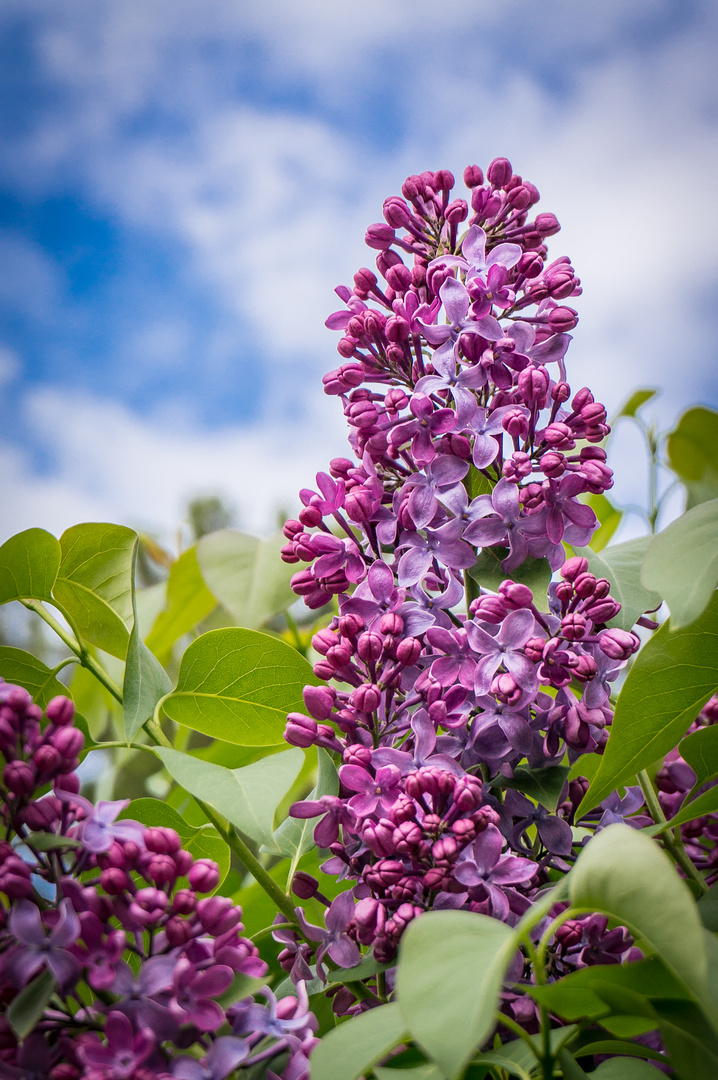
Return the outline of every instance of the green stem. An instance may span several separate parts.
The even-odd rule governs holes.
[[[237,857],[286,918],[293,928],[298,926],[294,905],[290,897],[285,894],[247,846],[235,830],[226,830],[209,806],[197,799],[199,804],[219,833]]]
[[[498,1018],[498,1023],[512,1031],[525,1041],[538,1061],[541,1062],[541,1057],[532,1038],[524,1028],[514,1020],[503,1013],[499,1013]]]
[[[663,845],[687,876],[698,885],[701,895],[708,891],[708,884],[689,858],[679,837],[668,830],[661,835]],[[663,812],[650,779],[646,771],[642,770],[636,775],[645,798],[647,807],[651,816],[656,824],[665,823],[667,819]]]
[[[306,658],[307,648],[303,643],[298,628],[297,623],[287,610],[284,614],[289,629],[293,639],[295,649],[303,656]]]
[[[296,929],[296,924],[286,922],[284,923],[276,923],[264,928],[252,936],[250,940],[255,943],[269,937],[275,930],[292,929]]]
[[[121,689],[99,663],[78,640],[65,630],[61,625],[39,601],[24,598],[21,602],[25,607],[39,615],[46,623],[78,658],[81,665],[87,668],[119,703],[122,704],[123,698]]]

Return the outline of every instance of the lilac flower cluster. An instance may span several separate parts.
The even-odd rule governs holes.
[[[305,1080],[316,1027],[304,988],[279,1002],[265,989],[266,1006],[249,997],[226,1008],[218,1000],[247,978],[263,977],[268,969],[252,942],[242,935],[242,910],[227,897],[213,894],[220,882],[219,868],[212,860],[192,858],[173,829],[117,819],[130,800],[93,804],[80,795],[76,768],[85,737],[74,725],[74,705],[64,696],[48,703],[45,718],[24,689],[0,682],[0,748],[3,758],[0,816],[7,838],[0,842],[0,992],[4,1013],[35,981],[51,977],[54,992],[30,1036],[19,1046],[8,1019],[0,1019],[0,1076],[40,1076],[58,1080],[155,1080],[158,1076],[188,1080],[220,1080],[263,1061],[272,1066],[266,1077]]]
[[[566,380],[565,356],[577,313],[560,302],[581,292],[569,259],[548,262],[544,240],[560,228],[552,213],[529,217],[539,193],[499,158],[484,173],[475,165],[464,172],[471,202],[449,198],[455,181],[446,170],[412,177],[384,206],[385,221],[366,232],[380,276],[365,268],[355,274],[354,289],[338,288],[347,310],[330,315],[327,326],[345,331],[338,348],[345,363],[325,377],[325,391],[342,399],[355,460],[334,459],[313,490],[304,489],[299,517],[285,524],[284,561],[309,564],[292,577],[293,589],[314,609],[337,597],[338,615],[313,637],[315,675],[328,685],[304,688],[305,713],[290,713],[284,737],[295,746],[318,745],[341,756],[340,794],[294,805],[294,817],[319,817],[314,839],[332,854],[323,869],[354,881],[351,901],[334,902],[327,913],[327,930],[304,934],[317,947],[318,971],[325,951],[340,965],[357,960],[356,945],[372,946],[375,957],[390,961],[406,923],[430,907],[466,907],[515,923],[553,866],[565,870],[573,855],[572,816],[585,788],[573,780],[558,814],[509,789],[519,768],[537,771],[604,749],[611,720],[610,684],[640,644],[636,634],[606,627],[620,609],[605,579],[596,579],[581,556],[567,559],[564,544],[587,545],[598,522],[581,495],[602,493],[613,484],[600,443],[608,432],[605,410],[585,387],[573,395]],[[544,560],[560,575],[543,598],[510,577],[527,559]],[[500,565],[507,577],[495,593],[479,587],[470,575],[482,550]],[[285,933],[285,964],[295,977],[309,977],[310,943]]]

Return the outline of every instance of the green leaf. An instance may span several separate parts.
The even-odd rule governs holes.
[[[532,769],[522,766],[517,767],[512,778],[501,778],[501,786],[516,789],[543,806],[552,812],[556,810],[570,767],[557,765],[544,768]]]
[[[41,1018],[55,991],[56,985],[54,977],[49,970],[44,970],[25,986],[13,1000],[7,1010],[6,1017],[8,1023],[17,1037],[22,1040],[31,1032]]]
[[[695,903],[685,882],[678,876],[666,855],[651,839],[626,825],[614,823],[593,837],[581,853],[569,875],[569,896],[572,906],[605,913],[627,927],[650,948],[698,1001],[706,1000],[708,995],[707,963],[704,947],[704,933]]]
[[[647,830],[651,836],[655,836],[684,823],[714,812],[718,807],[718,787],[713,787],[688,803],[684,805],[670,821],[658,823]]]
[[[654,388],[637,389],[618,412],[612,424],[622,417],[635,417],[638,409],[651,400],[658,394],[658,390]]]
[[[297,599],[288,582],[296,571],[296,566],[284,563],[280,556],[280,550],[287,540],[279,533],[264,540],[233,530],[220,530],[202,537],[197,546],[197,559],[205,582],[214,595],[230,612],[240,626],[257,629],[273,616],[284,611]]]
[[[38,832],[40,833],[31,833],[21,841],[37,851],[47,851],[65,848],[73,848],[82,847],[81,842],[72,838],[52,833]]]
[[[702,407],[695,407],[683,414],[675,430],[668,435],[667,450],[670,465],[687,489],[687,509],[718,497],[718,412]]]
[[[132,530],[119,525],[88,523],[74,526],[64,532],[60,539],[62,558],[52,595],[84,640],[123,660],[126,654],[133,619],[132,598],[132,572],[137,534]]]
[[[287,713],[304,709],[302,691],[307,683],[318,683],[308,662],[294,649],[275,637],[244,628],[225,628],[208,632],[192,642],[183,655],[176,690],[164,700],[163,709],[170,718],[183,725],[215,738],[240,745],[275,745],[282,742]]]
[[[157,826],[174,829],[180,836],[184,846],[196,859],[207,858],[217,863],[220,873],[219,889],[229,870],[231,857],[229,847],[213,827],[209,825],[196,828],[189,825],[179,813],[162,801],[151,798],[140,798],[132,801],[120,814],[120,819],[129,819],[136,820],[149,827]]]
[[[474,1059],[474,1064],[491,1066],[498,1068],[512,1076],[516,1077],[520,1080],[531,1080],[530,1073],[515,1061],[508,1057],[500,1051],[491,1051],[482,1054]]]
[[[654,538],[648,547],[641,572],[642,583],[647,587],[655,590],[664,597],[671,611],[671,628],[680,628],[694,622],[704,611],[718,583],[718,499],[713,499],[689,510]]]
[[[413,1068],[397,1070],[399,1069],[386,1068],[375,1066],[373,1071],[377,1080],[445,1080],[444,1075],[434,1064],[425,1064]]]
[[[303,753],[296,748],[265,758],[248,766],[232,770],[196,758],[170,748],[156,747],[155,752],[176,781],[191,794],[212,806],[221,815],[257,843],[270,845],[272,841],[275,809],[294,782],[303,764]]]
[[[698,621],[687,627],[674,631],[665,623],[637,655],[619,696],[609,738],[601,763],[577,812],[577,820],[588,810],[596,806],[611,792],[674,748],[718,685],[718,593]]]
[[[381,963],[374,958],[372,953],[362,960],[359,964],[352,968],[345,968],[327,973],[327,984],[354,982],[366,979],[393,966],[393,962],[387,963]]]
[[[356,1080],[403,1040],[406,1028],[397,1004],[388,1004],[365,1012],[329,1031],[313,1051],[311,1065],[312,1080]]]
[[[696,786],[702,785],[705,781],[718,775],[718,727],[711,726],[701,728],[685,737],[680,743],[678,748],[681,755],[691,767],[696,775]]]
[[[551,570],[546,559],[527,558],[523,563],[511,571],[502,570],[501,561],[509,554],[508,549],[493,546],[482,549],[475,564],[467,572],[478,584],[495,592],[504,580],[511,580],[527,585],[532,591],[539,607],[544,600],[551,578]]]
[[[605,548],[616,531],[623,518],[623,512],[614,506],[604,494],[587,494],[580,501],[585,502],[594,512],[600,523],[599,528],[594,532],[589,545],[594,552],[598,552]]]
[[[297,819],[288,817],[274,833],[274,843],[277,850],[293,860],[290,872],[290,879],[293,874],[296,863],[300,857],[314,846],[313,833],[317,823],[317,819]],[[322,748],[318,748],[318,771],[316,787],[305,797],[309,800],[317,800],[326,795],[338,795],[339,785],[337,770],[329,754]]]
[[[656,1003],[656,1010],[659,1015],[661,1034],[667,1050],[679,1076],[688,1080],[714,1080],[718,1074],[718,1038],[699,1008],[691,1002],[683,1001],[667,1001]]]
[[[142,640],[137,615],[137,608],[134,589],[132,595],[133,626],[128,646],[123,683],[123,710],[125,737],[129,744],[145,722],[153,716],[154,710],[159,700],[171,691],[172,683],[163,667]],[[134,582],[137,549],[137,544],[135,544],[131,577]]]
[[[642,614],[659,606],[662,599],[660,593],[645,588],[641,581],[641,568],[646,551],[653,538],[648,536],[604,548],[600,554],[590,548],[576,548],[576,553],[587,558],[590,572],[598,578],[607,578],[611,587],[611,596],[622,605],[620,613],[607,625],[629,631]]]
[[[209,615],[216,605],[215,598],[206,586],[197,561],[197,547],[192,545],[172,565],[167,583],[167,607],[158,616],[146,640],[150,650],[163,660],[168,658],[175,642]]]
[[[615,1057],[601,1063],[590,1075],[595,1080],[657,1080],[657,1070],[646,1062],[638,1058],[626,1057]]]
[[[0,676],[8,682],[22,686],[31,694],[36,704],[44,708],[53,697],[60,695],[70,696],[68,690],[45,664],[30,653],[10,646],[0,646]]]
[[[514,933],[504,924],[490,917],[464,911],[431,911],[410,923],[401,941],[397,979],[397,998],[406,1026],[421,1047],[449,1077],[454,1077],[466,1063],[475,1047],[483,1042],[494,1026],[496,1009],[503,980],[516,946]]]
[[[718,885],[714,885],[709,891],[700,897],[697,902],[698,910],[703,926],[708,930],[714,933],[718,933]]]
[[[562,1070],[563,1080],[589,1080],[589,1074],[585,1073],[568,1051],[562,1050],[559,1054],[559,1062]]]
[[[17,534],[6,541],[0,548],[0,604],[22,598],[44,600],[52,600],[52,589],[60,563],[60,543],[50,533],[37,527]]]
[[[602,1054],[623,1055],[666,1063],[665,1056],[643,1045],[620,1040],[608,1039],[601,1039],[582,1046],[573,1050],[574,1056],[579,1057]]]

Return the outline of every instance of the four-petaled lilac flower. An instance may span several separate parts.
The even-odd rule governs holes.
[[[248,1058],[250,1050],[245,1040],[232,1036],[221,1036],[213,1041],[207,1054],[200,1060],[183,1055],[174,1059],[171,1066],[171,1076],[176,1080],[224,1080]]]
[[[173,1033],[176,1028],[176,1022],[167,1008],[155,1000],[156,996],[171,989],[176,959],[168,955],[160,955],[147,959],[141,966],[137,976],[123,960],[118,966],[115,978],[110,989],[122,999],[115,1004],[114,1008],[126,1014],[140,1027],[146,1027],[163,1036]]]
[[[551,814],[546,808],[540,805],[536,806],[519,792],[510,789],[506,792],[504,807],[514,818],[519,817],[511,832],[510,842],[514,848],[531,852],[531,846],[522,840],[526,831],[531,825],[535,825],[541,842],[550,853],[565,857],[571,853],[573,841],[572,831],[568,823],[563,819]]]
[[[393,572],[389,566],[378,558],[372,564],[364,581],[358,586],[350,597],[342,597],[341,614],[356,614],[363,618],[367,627],[371,629],[384,613],[396,611],[404,603],[406,594],[405,589],[397,589]]]
[[[355,903],[351,890],[339,894],[325,912],[326,929],[307,923],[302,907],[296,909],[298,920],[303,933],[311,941],[320,942],[316,955],[316,968],[318,976],[324,980],[325,976],[322,960],[326,954],[341,968],[351,968],[361,961],[361,953],[355,942],[347,935],[346,930],[353,917]]]
[[[313,836],[316,843],[320,848],[327,848],[338,839],[340,826],[353,826],[356,820],[356,814],[344,801],[336,796],[323,796],[318,800],[306,800],[293,804],[289,812],[291,817],[301,819],[316,817],[322,814],[322,818],[315,828]]]
[[[479,334],[487,340],[496,340],[502,336],[503,332],[497,320],[488,315],[478,320],[469,316],[471,299],[465,285],[451,276],[442,285],[439,292],[448,320],[446,324],[427,324],[417,320],[424,338],[433,346],[438,346],[432,356],[432,364],[437,368],[437,359],[441,361],[454,356],[455,344],[462,333]],[[420,393],[426,391],[421,379],[415,386]]]
[[[83,1042],[79,1047],[79,1055],[82,1061],[92,1069],[100,1070],[100,1075],[109,1076],[116,1080],[133,1080],[137,1071],[153,1050],[155,1043],[155,1038],[151,1029],[143,1028],[136,1034],[130,1021],[124,1013],[117,1011],[112,1011],[108,1014],[105,1029],[107,1047],[94,1039]]]
[[[524,608],[510,612],[503,621],[495,638],[473,622],[466,622],[466,632],[471,647],[482,656],[477,666],[475,676],[475,692],[479,695],[486,695],[490,690],[493,677],[503,664],[520,688],[526,691],[535,691],[539,685],[536,667],[521,650],[528,640],[535,635],[535,619],[530,610]]]
[[[476,666],[476,659],[468,640],[465,630],[461,629],[451,632],[440,627],[432,627],[425,633],[434,653],[444,654],[432,661],[430,669],[432,677],[444,687],[449,687],[457,681],[468,690],[473,689]]]
[[[178,1023],[193,1023],[200,1031],[214,1031],[224,1022],[224,1009],[213,999],[226,991],[232,983],[234,976],[233,970],[227,965],[215,964],[210,970],[198,971],[190,961],[183,957],[177,961],[173,974],[172,996],[169,1003],[169,1010]]]
[[[66,984],[81,971],[78,960],[66,949],[77,941],[81,929],[79,919],[67,898],[59,903],[59,919],[49,933],[45,930],[38,907],[29,900],[21,899],[12,907],[8,920],[8,929],[20,947],[13,951],[7,962],[8,975],[21,989],[43,968],[47,968],[61,987]]]
[[[478,899],[487,898],[490,902],[491,912],[494,917],[505,920],[509,913],[509,901],[502,888],[511,886],[527,884],[536,875],[537,867],[530,860],[510,855],[501,855],[503,839],[497,827],[491,824],[476,838],[471,847],[472,858],[461,860],[454,869],[454,878],[461,884],[474,891]]]
[[[359,793],[349,798],[349,805],[359,817],[365,817],[375,812],[379,805],[387,811],[394,804],[401,793],[400,785],[401,775],[400,770],[393,765],[389,765],[379,768],[375,777],[360,766],[348,764],[340,767],[339,776],[342,784],[350,790]]]
[[[422,529],[432,521],[438,509],[438,499],[444,500],[447,494],[453,491],[465,490],[461,483],[469,468],[469,463],[451,455],[442,455],[435,458],[431,464],[427,465],[423,472],[413,474],[402,489],[402,494],[409,490],[408,511],[417,529]]]
[[[99,801],[96,806],[82,796],[58,789],[55,794],[61,801],[76,805],[84,811],[85,815],[79,826],[78,837],[86,849],[95,854],[109,850],[115,840],[130,840],[144,848],[144,837],[145,825],[130,819],[116,821],[117,817],[130,803],[129,799],[113,801]]]
[[[510,553],[501,563],[503,570],[509,571],[523,562],[529,553],[529,539],[545,537],[545,515],[543,511],[530,515],[522,514],[518,487],[505,479],[501,479],[490,495],[479,495],[475,501],[478,505],[476,511],[477,519],[464,530],[464,540],[481,548],[498,544],[508,544]]]
[[[88,973],[87,980],[94,989],[101,990],[108,989],[114,980],[116,972],[116,967],[122,956],[126,945],[126,934],[124,930],[110,930],[105,938],[102,921],[93,912],[86,911],[80,913],[81,933],[84,946],[78,944],[73,946],[72,952]]]
[[[451,352],[435,352],[431,360],[436,373],[421,378],[416,384],[418,392],[431,394],[446,390],[450,392],[455,402],[458,412],[462,418],[470,411],[475,402],[473,391],[482,387],[487,382],[487,374],[481,365],[465,367],[457,367],[457,362],[452,348]]]
[[[433,438],[447,433],[453,430],[456,424],[456,415],[452,409],[446,408],[436,409],[430,398],[423,393],[414,393],[409,402],[409,408],[413,418],[400,421],[390,430],[389,437],[391,445],[397,449],[412,439],[412,453],[416,464],[422,467],[430,463],[437,453]]]
[[[474,441],[472,455],[474,466],[479,469],[486,469],[498,456],[501,442],[492,436],[503,435],[502,422],[507,413],[516,411],[516,406],[502,406],[491,412],[484,408],[476,407],[467,423],[468,427],[474,435]]]
[[[460,539],[463,527],[459,519],[453,519],[436,530],[426,529],[426,538],[415,532],[405,532],[402,537],[401,546],[410,548],[399,558],[398,571],[400,585],[407,586],[415,585],[428,571],[434,558],[443,566],[449,569],[464,569],[474,565],[477,557],[471,547]]]
[[[437,741],[436,728],[424,709],[418,709],[412,717],[411,726],[414,733],[414,746],[413,753],[391,747],[380,747],[372,752],[372,763],[374,767],[392,765],[398,768],[404,777],[416,769],[433,766],[445,769],[457,776],[465,775],[464,770],[453,757],[443,753],[433,754]]]

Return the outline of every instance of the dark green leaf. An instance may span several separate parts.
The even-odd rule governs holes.
[[[609,793],[632,779],[637,773],[673,749],[718,685],[718,593],[698,621],[683,629],[673,630],[665,623],[637,655],[619,696],[609,739],[600,766],[577,813],[577,818],[601,802]]]
[[[713,499],[689,510],[652,539],[646,553],[641,573],[641,580],[646,587],[656,590],[666,601],[671,613],[671,626],[676,629],[693,623],[704,611],[718,583],[718,499]]]
[[[681,1001],[665,1001],[656,1004],[656,1010],[659,1016],[661,1033],[667,1050],[679,1076],[688,1080],[714,1080],[718,1074],[718,1038],[699,1008],[691,1002]]]
[[[278,639],[256,631],[240,628],[227,628],[208,632],[192,642],[183,655],[175,691],[166,698],[163,707],[167,715],[180,724],[221,740],[242,745],[275,745],[282,742],[287,713],[304,709],[302,691],[305,684],[318,682],[309,664],[297,651]]]
[[[696,785],[701,785],[707,780],[718,775],[718,727],[711,726],[709,727],[701,728],[685,737],[679,744],[679,751],[681,755],[694,771],[696,775]]]
[[[182,839],[184,848],[190,852],[196,859],[206,858],[216,862],[220,871],[219,888],[227,875],[230,865],[230,849],[213,826],[194,827],[189,825],[179,813],[164,802],[154,798],[140,798],[132,801],[120,815],[120,819],[129,819],[136,820],[149,827],[157,826],[174,829]]]
[[[8,1023],[18,1038],[23,1039],[31,1032],[41,1018],[55,991],[55,979],[50,971],[44,970],[25,986],[13,1000],[7,1009],[6,1018]]]
[[[503,580],[512,580],[527,585],[532,591],[540,609],[545,604],[545,597],[551,578],[551,570],[546,559],[527,558],[523,563],[511,571],[502,570],[501,561],[509,554],[508,549],[497,547],[486,547],[479,553],[476,563],[468,570],[468,574],[480,585],[492,591],[497,591]]]
[[[589,1074],[585,1073],[574,1058],[566,1050],[562,1050],[559,1054],[559,1062],[561,1066],[563,1080],[589,1080]]]
[[[164,661],[168,658],[175,642],[209,615],[216,605],[215,598],[206,586],[197,561],[197,547],[193,546],[186,550],[172,565],[167,583],[167,608],[159,614],[147,638],[148,648]]]
[[[353,982],[364,980],[378,973],[386,970],[394,964],[390,963],[381,963],[376,960],[373,955],[369,955],[359,964],[352,968],[346,969],[341,969],[327,973],[327,980],[328,984]]]
[[[293,860],[292,875],[294,865],[299,858],[314,845],[313,834],[318,819],[298,819],[287,817],[274,833],[274,842],[277,850]],[[306,798],[310,800],[317,800],[326,795],[339,795],[339,782],[336,768],[329,754],[322,748],[318,748],[318,772],[316,785]]]
[[[68,690],[45,664],[30,653],[10,646],[0,646],[0,676],[8,682],[22,686],[31,694],[36,704],[44,708],[53,697],[60,695],[70,696]]]
[[[638,389],[632,394],[616,415],[613,424],[621,417],[635,417],[637,410],[657,395],[658,390],[653,388]]]
[[[38,851],[47,851],[65,848],[75,848],[83,846],[78,840],[72,838],[51,833],[40,832],[38,833],[32,833],[22,839],[24,843]]]
[[[665,854],[652,839],[626,825],[614,824],[595,835],[581,853],[568,877],[570,903],[576,907],[605,913],[627,927],[650,948],[697,1000],[706,1000],[708,995],[707,963],[704,947],[704,933],[693,898],[686,884],[678,875]]]
[[[60,563],[60,545],[56,538],[44,530],[33,528],[17,534],[6,541],[0,548],[0,605],[19,598],[46,600],[52,600],[52,589]]]
[[[701,920],[705,928],[714,933],[718,933],[718,885],[714,885],[709,891],[699,898],[697,902],[698,909]]]
[[[590,572],[598,578],[607,578],[611,587],[611,596],[621,604],[621,611],[608,625],[629,631],[642,614],[659,606],[662,599],[660,593],[648,589],[641,583],[641,569],[647,549],[653,537],[647,536],[604,548],[600,554],[590,548],[576,548],[576,553],[587,558]]]
[[[601,1039],[573,1050],[574,1055],[578,1058],[591,1055],[607,1054],[616,1055],[623,1055],[666,1063],[665,1056],[643,1045],[620,1040],[606,1039]]]
[[[601,1063],[595,1071],[590,1074],[592,1080],[659,1080],[660,1075],[655,1068],[639,1058],[625,1057],[615,1057]],[[566,1074],[566,1080],[571,1080]]]
[[[53,590],[53,596],[84,640],[123,660],[126,654],[133,619],[132,600],[132,572],[137,535],[133,530],[113,524],[86,523],[74,526],[64,532],[60,539],[62,558]]]
[[[286,610],[297,599],[289,583],[297,567],[284,563],[280,556],[280,549],[287,541],[280,533],[264,540],[233,530],[220,530],[202,537],[197,546],[197,559],[205,582],[214,595],[230,612],[240,626],[257,629],[273,616]]]
[[[293,784],[303,764],[303,753],[296,748],[274,755],[242,768],[232,770],[203,761],[170,748],[156,747],[155,751],[175,780],[191,794],[212,806],[220,814],[257,843],[271,845],[276,807]]]
[[[362,1013],[328,1032],[313,1052],[311,1066],[312,1080],[355,1080],[388,1054],[391,1049],[402,1041],[406,1030],[405,1024],[396,1004],[388,1004]]]
[[[515,789],[526,795],[552,812],[556,810],[570,767],[561,765],[531,770],[527,767],[521,766],[515,769],[512,779],[501,778],[501,786]]]
[[[172,684],[165,670],[143,641],[140,632],[137,615],[137,607],[133,588],[132,596],[133,626],[128,646],[123,685],[123,709],[125,737],[129,744],[145,722],[152,717],[157,704],[172,688]],[[134,577],[137,546],[135,544],[131,578],[134,582]]]
[[[692,508],[698,504],[718,497],[718,412],[702,407],[689,409],[680,419],[677,428],[668,436],[667,443],[668,456],[671,467],[687,488],[687,509]]]
[[[425,1064],[412,1068],[404,1068],[398,1069],[375,1066],[373,1070],[377,1080],[445,1080],[443,1072],[432,1064]]]
[[[397,998],[406,1025],[418,1044],[448,1076],[454,1077],[467,1062],[472,1052],[487,1037],[495,1022],[495,1013],[503,980],[516,947],[514,933],[504,924],[490,917],[464,911],[431,911],[410,923],[401,941],[397,979]]]
[[[623,512],[614,506],[604,494],[588,494],[581,498],[595,513],[600,523],[598,529],[594,532],[589,547],[595,552],[601,551],[610,541],[617,529],[623,517]]]

